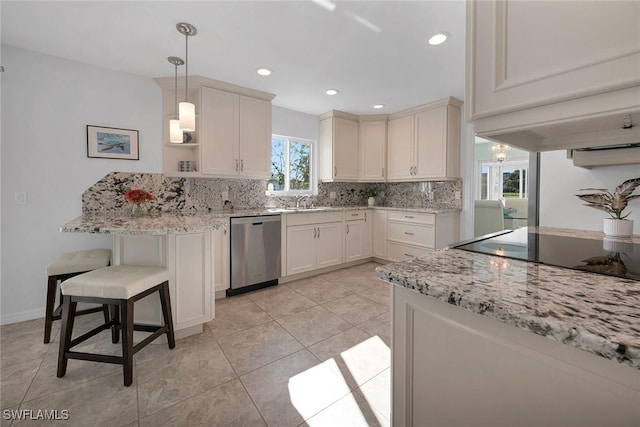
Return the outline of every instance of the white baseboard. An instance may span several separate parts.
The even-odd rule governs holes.
[[[20,312],[16,313],[2,314],[0,317],[0,325],[5,325],[24,321],[41,318],[45,318],[44,317],[45,310],[43,306],[42,308],[27,310]]]

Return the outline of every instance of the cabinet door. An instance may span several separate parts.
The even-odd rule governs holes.
[[[211,281],[211,272],[210,267],[211,251],[210,235],[207,231],[198,233],[170,234],[170,243],[173,247],[171,252],[175,261],[174,270],[176,287],[175,293],[171,295],[172,305],[175,305],[174,318],[175,328],[180,329],[202,323],[212,319],[214,302]]]
[[[343,222],[330,223],[320,224],[316,226],[318,230],[318,236],[316,240],[317,248],[317,268],[321,268],[339,264],[343,262]]]
[[[373,254],[373,237],[372,233],[373,229],[373,211],[368,211],[370,212],[365,212],[365,219],[364,232],[362,236],[362,242],[364,250],[364,257],[371,257]]]
[[[378,121],[363,121],[359,123],[359,152],[360,156],[359,181],[372,181],[377,182],[384,181],[385,177],[386,151],[386,136],[387,130],[386,121],[382,120]]]
[[[416,114],[414,119],[415,129],[415,178],[444,178],[446,175],[446,147],[447,123],[446,106],[421,112]]]
[[[239,163],[238,143],[239,139],[238,129],[239,96],[231,93],[209,88],[203,86],[201,96],[200,126],[201,162],[201,172],[205,174],[224,175],[238,175]]]
[[[230,284],[229,235],[227,229],[219,229],[211,231],[212,254],[212,279],[215,292],[227,290]]]
[[[346,221],[345,228],[345,262],[353,261],[364,258],[366,255],[366,224],[363,218],[362,220],[350,221]]]
[[[267,101],[241,96],[239,98],[239,114],[240,118],[239,141],[240,175],[248,176],[258,178],[268,178],[271,174],[271,103]]]
[[[297,274],[315,269],[317,264],[316,257],[317,233],[317,227],[314,225],[287,226],[287,275]]]
[[[414,116],[407,116],[396,119],[389,120],[388,125],[387,167],[387,181],[400,180],[404,180],[413,178],[412,174],[413,160]]]
[[[353,121],[338,117],[334,117],[333,142],[333,151],[334,179],[339,180],[352,180],[354,181],[358,179],[358,165],[359,161],[358,154],[358,123]]]
[[[373,213],[373,223],[372,225],[373,229],[372,233],[373,245],[373,256],[382,259],[387,259],[387,211],[375,209]]]

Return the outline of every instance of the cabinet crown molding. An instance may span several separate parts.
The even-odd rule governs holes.
[[[272,101],[277,95],[265,92],[209,78],[196,75],[194,76],[189,76],[189,87],[195,89],[202,87],[207,87],[221,90],[255,98],[267,101]],[[174,87],[174,77],[159,77],[153,79],[163,90],[168,90],[173,91]],[[179,83],[178,87],[184,87]],[[180,80],[184,81],[184,78],[177,79]]]
[[[325,113],[324,113],[319,116],[319,120],[324,120],[330,118],[337,117],[346,119],[354,121],[358,121],[358,116],[356,115],[341,111],[337,110],[331,110]]]
[[[362,115],[358,116],[358,121],[360,122],[373,121],[384,121],[388,120],[389,116],[388,114],[378,114],[374,115]]]
[[[423,111],[441,107],[449,105],[457,108],[461,108],[464,102],[454,97],[447,97],[442,99],[438,100],[425,104],[406,110],[391,114],[387,117],[391,120],[415,114]]]

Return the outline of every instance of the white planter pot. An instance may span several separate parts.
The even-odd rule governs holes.
[[[369,197],[368,200],[368,206],[374,206],[375,204],[375,198],[373,197]]]
[[[626,238],[630,237],[633,233],[633,220],[605,218],[603,225],[604,235],[611,237],[617,237]]]

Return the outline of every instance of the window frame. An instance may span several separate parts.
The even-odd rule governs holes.
[[[517,198],[527,198],[529,195],[529,185],[528,181],[529,175],[529,166],[528,159],[524,158],[514,158],[502,162],[486,160],[478,160],[478,176],[476,190],[476,199],[482,200],[482,168],[485,166],[489,168],[487,184],[487,200],[495,200],[497,199],[491,199],[493,191],[490,189],[491,185],[497,185],[500,197],[496,200],[504,200],[503,193],[504,195],[502,177],[505,169],[514,169],[525,170],[527,175],[525,179],[520,178],[522,197]]]
[[[302,194],[317,195],[317,149],[317,141],[308,138],[294,137],[277,134],[272,134],[272,139],[271,143],[273,144],[273,139],[285,140],[285,190],[274,190],[272,191],[266,190],[266,195],[273,196],[302,195]],[[290,189],[290,142],[309,144],[310,148],[309,172],[310,186],[309,190],[295,190]]]

